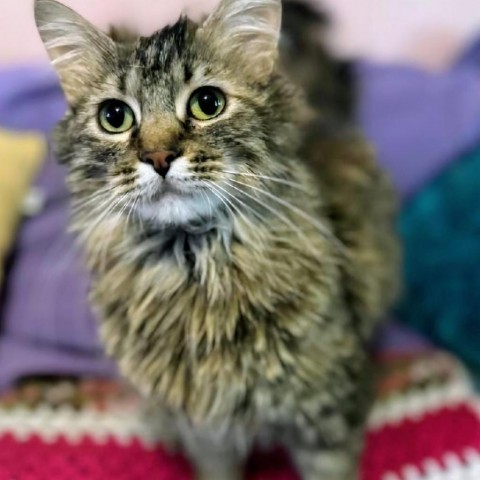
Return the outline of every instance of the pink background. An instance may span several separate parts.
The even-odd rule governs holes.
[[[444,65],[475,32],[480,32],[480,0],[323,0],[322,4],[329,8],[335,15],[337,23],[332,35],[333,44],[342,52],[392,61],[401,60],[420,63],[435,68]],[[210,10],[218,0],[64,0],[65,4],[71,6],[99,26],[127,21],[133,25],[140,26],[143,32],[148,33],[173,20],[184,10],[197,14]],[[0,0],[0,62],[16,62],[46,58],[35,30],[32,16],[33,0]]]

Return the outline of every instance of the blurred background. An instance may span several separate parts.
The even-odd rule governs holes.
[[[404,292],[401,300],[371,347],[378,367],[377,399],[367,434],[367,446],[362,463],[362,480],[480,480],[480,427],[478,383],[480,366],[480,2],[474,0],[311,0],[312,9],[327,12],[332,21],[326,39],[334,58],[348,63],[356,94],[354,119],[375,147],[382,166],[389,172],[399,194],[399,230],[405,246]],[[98,340],[95,318],[87,301],[88,279],[72,237],[67,231],[68,195],[64,184],[65,172],[55,161],[49,147],[51,130],[65,110],[65,100],[34,26],[32,0],[0,0],[0,479],[32,480],[36,479],[169,480],[192,478],[189,468],[181,458],[166,454],[140,408],[138,397],[119,380],[115,367],[105,356]],[[197,18],[212,9],[218,0],[63,0],[100,28],[114,23],[130,25],[147,34],[175,20],[183,11]],[[297,478],[283,457],[276,455],[253,459],[247,470],[248,479],[292,480]]]
[[[344,53],[388,61],[404,61],[419,63],[434,68],[446,65],[480,26],[480,14],[477,0],[312,0],[317,4],[330,11],[336,20],[332,35],[332,42]],[[70,6],[99,26],[128,22],[146,33],[153,31],[163,24],[175,20],[181,12],[186,11],[198,16],[212,8],[219,0],[138,0],[134,2],[130,0],[65,0],[65,4]],[[18,62],[45,59],[45,53],[38,39],[31,14],[32,0],[1,0],[0,5],[0,30],[2,37],[0,48],[0,62]]]

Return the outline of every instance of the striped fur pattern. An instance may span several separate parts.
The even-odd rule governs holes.
[[[313,134],[312,109],[305,106],[300,90],[280,70],[278,56],[281,9],[280,0],[223,0],[217,10],[200,26],[185,18],[153,35],[119,43],[94,28],[75,13],[52,0],[36,0],[36,18],[39,29],[62,80],[71,107],[55,133],[58,158],[68,166],[72,203],[72,226],[82,242],[93,277],[92,300],[98,311],[104,344],[131,382],[147,397],[170,440],[179,441],[196,464],[200,478],[222,480],[239,479],[243,460],[254,441],[281,440],[290,450],[305,480],[354,480],[364,421],[370,402],[370,361],[365,347],[372,330],[395,296],[397,248],[393,227],[394,199],[388,182],[375,164],[374,155],[357,133],[328,141]],[[227,98],[225,111],[212,121],[198,122],[190,117],[186,106],[191,93],[206,84],[221,89]],[[137,119],[132,130],[111,136],[100,129],[97,120],[98,104],[113,97],[129,104]],[[139,162],[138,155],[145,150],[172,150],[177,154],[166,177],[161,179],[150,166]]]

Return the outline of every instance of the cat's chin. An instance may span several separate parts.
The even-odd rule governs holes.
[[[202,195],[187,195],[172,191],[167,190],[157,197],[138,207],[138,213],[140,217],[159,226],[184,226],[204,220],[210,220],[215,214],[217,205],[214,199],[207,199],[207,197]]]

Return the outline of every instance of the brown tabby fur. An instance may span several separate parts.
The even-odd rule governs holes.
[[[43,40],[57,67],[70,107],[56,132],[57,156],[68,166],[73,208],[73,227],[81,239],[93,276],[92,299],[99,312],[103,341],[125,375],[153,403],[164,434],[182,443],[204,480],[228,480],[240,477],[241,465],[253,442],[272,439],[283,442],[290,450],[305,480],[354,480],[364,421],[370,402],[371,366],[366,346],[374,328],[395,297],[398,251],[393,227],[394,203],[389,183],[377,167],[373,152],[358,133],[326,134],[324,117],[318,126],[312,113],[319,105],[305,106],[299,86],[290,82],[280,66],[277,54],[281,7],[280,0],[223,0],[219,8],[201,26],[185,19],[148,37],[116,42],[70,10],[52,0],[36,0],[36,17]],[[189,118],[184,107],[192,91],[202,85],[216,85],[227,94],[227,109],[217,119],[202,123]],[[110,135],[100,130],[96,119],[99,102],[116,97],[128,102],[138,118],[135,127],[126,134]],[[145,150],[173,150],[177,156],[165,181],[140,165],[138,155]],[[125,39],[118,31],[112,38]]]

